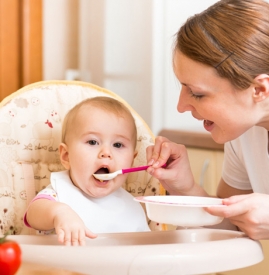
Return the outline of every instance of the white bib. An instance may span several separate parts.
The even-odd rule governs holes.
[[[51,184],[57,194],[59,201],[68,205],[79,215],[84,222],[87,228],[89,228],[92,232],[97,233],[129,232],[150,231],[143,208],[139,203],[134,201],[132,195],[122,188],[120,188],[108,196],[101,198],[93,198],[87,195],[74,185],[70,179],[68,171],[63,171],[59,172],[55,172],[51,173]]]

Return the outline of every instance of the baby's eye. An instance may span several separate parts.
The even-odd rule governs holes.
[[[113,146],[117,148],[119,148],[123,147],[123,144],[118,142],[119,143],[114,143]]]
[[[99,143],[95,140],[89,140],[87,143],[91,145],[97,145]]]

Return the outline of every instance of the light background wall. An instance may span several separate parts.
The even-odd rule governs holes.
[[[67,70],[72,69],[79,70],[79,80],[90,82],[108,89],[120,95],[144,118],[155,135],[163,128],[186,130],[202,132],[204,131],[201,121],[196,121],[189,113],[179,114],[176,109],[180,87],[172,71],[172,47],[174,35],[188,17],[201,11],[217,1],[215,0],[142,0],[43,0],[44,54],[44,80],[65,79]]]

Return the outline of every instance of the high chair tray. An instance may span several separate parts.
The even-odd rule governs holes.
[[[147,275],[145,274],[164,275],[205,274],[230,270],[241,268],[255,264],[263,260],[263,255],[261,246],[259,242],[249,239],[242,233],[234,231],[198,228],[184,229],[173,231],[160,231],[150,232],[101,234],[95,239],[87,239],[86,246],[82,247],[68,247],[58,244],[56,235],[42,236],[34,236],[24,235],[10,236],[7,238],[15,240],[20,244],[22,251],[23,262],[39,264],[86,274],[97,275]]]

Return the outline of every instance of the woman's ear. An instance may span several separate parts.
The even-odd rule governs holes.
[[[70,168],[69,158],[68,149],[67,145],[63,143],[60,143],[59,147],[60,159],[60,160],[62,164],[65,168],[65,169],[69,170]]]
[[[269,75],[265,74],[260,74],[262,75],[259,75],[254,79],[259,83],[255,85],[253,94],[253,98],[255,102],[260,102],[264,100],[269,97]]]

